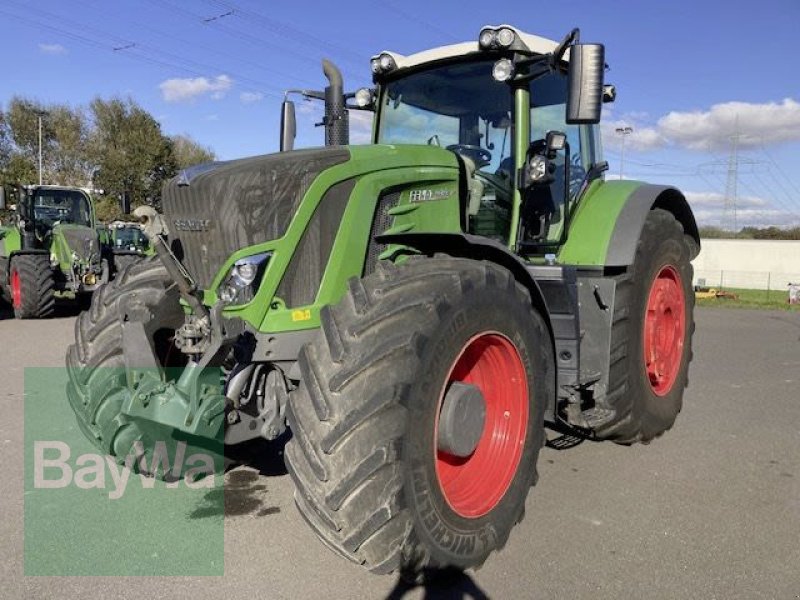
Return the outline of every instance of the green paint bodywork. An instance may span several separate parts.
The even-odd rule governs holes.
[[[558,262],[562,264],[588,266],[600,266],[604,265],[613,231],[620,213],[632,193],[643,184],[636,181],[609,181],[595,180],[586,191],[574,209],[570,224],[569,234],[566,242],[557,254]]]
[[[242,318],[257,330],[265,332],[284,332],[319,327],[319,311],[323,306],[336,302],[345,292],[347,280],[351,277],[361,276],[376,202],[383,191],[389,189],[401,191],[399,204],[392,212],[395,221],[388,233],[404,231],[429,232],[461,232],[458,180],[459,176],[458,161],[453,153],[434,146],[409,146],[373,145],[350,147],[351,160],[322,172],[309,188],[285,235],[280,239],[242,249],[230,256],[214,279],[211,288],[204,291],[204,303],[210,306],[217,302],[216,291],[236,260],[263,252],[272,252],[270,260],[255,298],[248,305],[226,308],[224,316]],[[354,178],[355,184],[346,209],[315,302],[307,306],[287,308],[275,293],[308,224],[324,193],[335,184]],[[410,200],[410,192],[421,187],[429,191],[443,190],[451,192],[440,199],[414,203]]]
[[[458,162],[452,153],[433,146],[372,145],[350,147],[351,160],[322,172],[309,188],[286,233],[282,238],[242,249],[230,256],[214,279],[210,289],[204,291],[204,303],[212,307],[218,300],[216,291],[236,261],[248,256],[268,252],[272,254],[254,300],[245,305],[225,308],[224,317],[243,319],[257,331],[273,333],[319,328],[319,310],[326,305],[335,303],[343,296],[348,278],[361,276],[377,199],[387,189],[400,190],[400,201],[389,213],[393,218],[392,227],[384,233],[423,232],[457,233],[462,231]],[[294,252],[325,192],[339,182],[356,180],[316,298],[312,304],[288,308],[276,293]],[[558,263],[585,266],[603,266],[617,218],[630,194],[642,184],[634,181],[596,181],[591,184],[573,210],[569,237],[557,254]],[[527,150],[528,124],[522,123],[516,129],[516,161],[520,169]],[[519,219],[519,191],[515,192],[509,247],[513,248]],[[439,193],[436,200],[412,202],[409,192],[423,188]],[[520,90],[518,101],[523,107],[528,102],[527,91]],[[394,254],[396,247],[389,247],[380,257],[387,258]],[[532,262],[540,262],[541,256],[526,257]]]

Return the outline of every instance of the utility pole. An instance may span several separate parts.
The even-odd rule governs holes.
[[[38,119],[38,173],[39,185],[42,185],[43,181],[42,168],[42,118],[47,115],[47,111],[38,111],[36,112]]]
[[[738,151],[739,141],[741,137],[738,125],[738,117],[737,115],[735,133],[729,138],[731,141],[731,151],[729,156],[725,198],[723,222],[726,229],[732,225],[732,230],[735,236],[738,232],[737,214],[738,188],[738,170],[739,162]]]
[[[625,138],[633,132],[633,128],[629,126],[619,127],[614,131],[622,137],[622,141],[620,161],[620,172],[619,179],[622,180],[624,172],[624,160],[625,142]]]

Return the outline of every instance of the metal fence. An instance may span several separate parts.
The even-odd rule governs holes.
[[[790,285],[800,285],[800,271],[792,273],[763,271],[714,270],[694,269],[694,283],[695,287],[711,288],[719,290],[752,290],[756,292],[762,292],[757,296],[763,296],[767,300],[775,300],[783,298],[788,301]]]

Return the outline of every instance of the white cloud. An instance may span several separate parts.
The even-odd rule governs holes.
[[[209,114],[204,117],[204,120],[209,121],[218,121],[219,119],[219,115],[217,114]]]
[[[738,196],[736,202],[736,219],[739,227],[746,226],[762,227],[767,226],[791,226],[799,222],[798,215],[787,210],[777,208],[767,199],[757,196]],[[695,218],[700,225],[707,225],[718,226],[731,224],[732,213],[726,213],[725,207],[726,199],[724,194],[715,192],[700,192],[688,191],[684,194],[692,207]]]
[[[800,225],[800,219],[797,214],[788,211],[775,209],[736,209],[737,226],[768,227],[768,226],[789,227]],[[723,210],[700,209],[693,211],[695,218],[700,226],[707,225],[718,226],[724,224],[730,224],[730,220],[726,221]]]
[[[242,92],[239,96],[241,102],[245,104],[253,103],[261,101],[264,97],[263,93],[259,92]]]
[[[667,139],[676,144],[695,150],[718,150],[728,148],[731,142],[730,137],[737,133],[741,135],[739,142],[740,146],[755,146],[763,144],[792,141],[800,141],[800,102],[787,98],[779,103],[773,102],[763,103],[729,102],[713,105],[708,111],[678,112],[671,112],[658,120],[658,130]]]
[[[355,144],[370,144],[372,135],[373,112],[353,110],[349,112],[350,128],[350,143]]]
[[[65,54],[67,51],[65,47],[59,44],[49,44],[39,43],[38,47],[41,53],[46,54],[54,55]]]
[[[625,136],[625,147],[632,150],[643,151],[655,149],[665,145],[666,141],[656,128],[639,125],[636,113],[631,113],[621,119],[602,121],[601,130],[604,145],[619,150],[622,143],[622,135],[615,131],[619,128],[631,127],[633,131]]]
[[[693,207],[724,207],[726,199],[724,194],[716,192],[696,192],[688,191],[683,193]],[[752,207],[763,207],[768,205],[768,201],[760,197],[754,196],[738,196],[736,202],[737,208]]]
[[[685,112],[673,111],[659,118],[654,125],[647,125],[647,113],[629,113],[619,119],[603,121],[602,128],[604,142],[609,148],[620,149],[622,137],[614,131],[620,127],[632,127],[634,131],[625,138],[626,148],[641,151],[653,150],[671,145],[698,151],[723,151],[730,148],[732,136],[739,133],[739,147],[750,147],[775,143],[800,141],[800,102],[789,97],[780,102],[755,103],[739,102],[729,102],[712,105],[709,109]]]
[[[166,80],[159,85],[163,99],[168,102],[175,102],[190,101],[200,96],[208,94],[214,99],[221,99],[233,85],[233,80],[228,76],[223,74],[211,79],[205,77],[191,78],[175,78]]]

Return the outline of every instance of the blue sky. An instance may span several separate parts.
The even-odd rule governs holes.
[[[508,22],[532,33],[558,40],[574,26],[581,27],[583,42],[604,42],[610,70],[606,80],[618,87],[618,101],[605,112],[605,145],[612,176],[619,175],[621,146],[615,127],[632,126],[635,132],[626,138],[624,176],[674,184],[686,191],[702,223],[721,224],[731,135],[738,131],[740,140],[737,216],[739,224],[800,224],[800,63],[796,61],[800,5],[798,0],[727,1],[607,2],[576,0],[567,3],[352,0],[346,3],[239,0],[0,0],[0,20],[4,25],[0,103],[5,105],[14,94],[49,102],[85,104],[96,96],[131,96],[160,120],[166,134],[188,133],[225,159],[274,151],[277,147],[279,106],[284,88],[324,86],[319,59],[328,56],[342,67],[348,89],[369,83],[369,57],[384,48],[407,53],[449,43],[475,39],[482,25]],[[300,144],[315,145],[322,142],[322,132],[312,126],[320,113],[312,109],[300,111]]]

